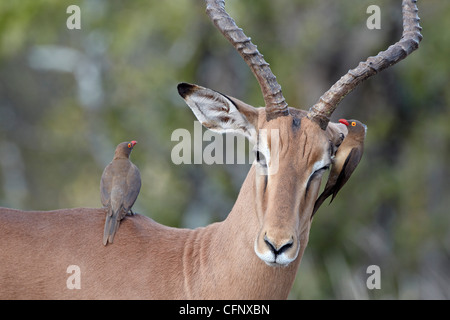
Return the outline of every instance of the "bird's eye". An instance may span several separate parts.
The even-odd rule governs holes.
[[[356,126],[356,122],[352,122],[351,124],[352,126]]]
[[[131,148],[132,147],[131,143],[128,143],[128,148]]]

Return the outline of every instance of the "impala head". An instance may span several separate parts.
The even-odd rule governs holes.
[[[239,100],[200,86],[184,83],[178,85],[179,92],[201,123],[210,130],[221,133],[230,132],[242,134],[254,145],[255,159],[254,165],[255,175],[255,204],[256,208],[259,224],[259,230],[255,237],[254,248],[257,255],[269,265],[286,265],[295,260],[299,252],[302,241],[306,241],[310,224],[310,218],[319,190],[322,176],[331,164],[334,151],[338,148],[336,143],[341,140],[341,135],[346,133],[345,125],[332,124],[328,130],[324,130],[314,121],[309,119],[305,111],[289,108],[286,115],[270,118],[266,108],[255,108]]]
[[[330,118],[340,101],[359,84],[371,76],[403,59],[417,48],[422,38],[415,0],[403,0],[403,35],[400,41],[374,57],[370,57],[340,79],[307,111],[289,108],[281,92],[281,88],[267,63],[252,42],[235,23],[225,10],[224,0],[206,0],[206,10],[213,23],[244,59],[258,81],[265,101],[265,108],[255,108],[237,99],[200,86],[183,83],[179,84],[178,91],[193,111],[197,118],[206,128],[220,133],[231,132],[242,134],[254,144],[256,156],[255,171],[255,205],[258,217],[259,229],[255,235],[254,248],[256,255],[270,266],[287,265],[296,259],[300,251],[306,244],[308,238],[312,211],[317,198],[323,173],[332,163],[334,155],[348,131],[345,124],[330,123]]]
[[[279,132],[278,135],[259,135],[255,148],[258,152],[263,153],[266,159],[270,156],[270,161],[256,161],[256,197],[255,197],[260,226],[259,232],[255,236],[254,250],[258,257],[270,265],[286,265],[293,261],[297,258],[301,245],[306,246],[310,225],[312,209],[317,198],[323,173],[329,168],[332,162],[333,153],[336,148],[332,141],[336,141],[329,131],[322,130],[317,124],[306,117],[306,113],[289,108],[289,114],[266,122],[266,115],[261,117],[259,131],[264,128],[269,132]]]

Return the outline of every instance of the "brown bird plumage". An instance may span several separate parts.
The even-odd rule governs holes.
[[[112,243],[116,232],[122,219],[128,214],[134,214],[131,209],[137,198],[141,187],[141,179],[139,170],[129,159],[130,154],[137,141],[123,142],[116,147],[114,158],[105,168],[101,178],[100,188],[102,205],[108,209],[105,223],[103,239],[103,244]]]
[[[367,127],[358,120],[350,120],[340,119],[339,122],[346,125],[348,129],[348,133],[339,147],[334,158],[332,166],[327,183],[322,193],[315,202],[315,204],[311,218],[315,214],[318,209],[327,198],[332,195],[330,202],[331,203],[339,191],[348,180],[362,158]]]

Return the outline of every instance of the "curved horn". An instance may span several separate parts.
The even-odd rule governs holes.
[[[245,35],[242,29],[238,27],[234,21],[225,10],[225,0],[206,0],[206,12],[217,28],[241,55],[257,79],[262,91],[265,103],[267,119],[268,121],[277,117],[288,115],[288,106],[282,93],[281,88],[277,81],[268,64],[264,59],[262,54],[258,51],[256,46],[252,43],[250,38]]]
[[[402,4],[403,22],[403,33],[400,40],[386,50],[373,57],[369,57],[365,62],[361,62],[355,69],[349,71],[342,77],[326,92],[321,96],[319,100],[308,112],[308,117],[318,123],[321,128],[325,130],[332,114],[341,100],[362,82],[370,77],[402,60],[418,48],[419,44],[422,39],[421,31],[422,29],[419,24],[418,9],[416,5],[417,0],[403,0]]]

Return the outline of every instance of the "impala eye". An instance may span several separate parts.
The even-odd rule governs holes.
[[[255,151],[256,160],[260,165],[265,167],[266,166],[267,166],[266,158],[265,158],[264,154],[259,151]]]
[[[331,164],[328,164],[315,171],[311,174],[307,182],[305,194],[305,199],[307,195],[310,187],[311,182],[316,178],[320,176],[323,172],[324,171],[329,169],[330,165]]]
[[[324,166],[321,168],[315,171],[314,173],[318,173],[322,171],[328,170],[330,168],[330,164],[329,164],[325,166]]]

